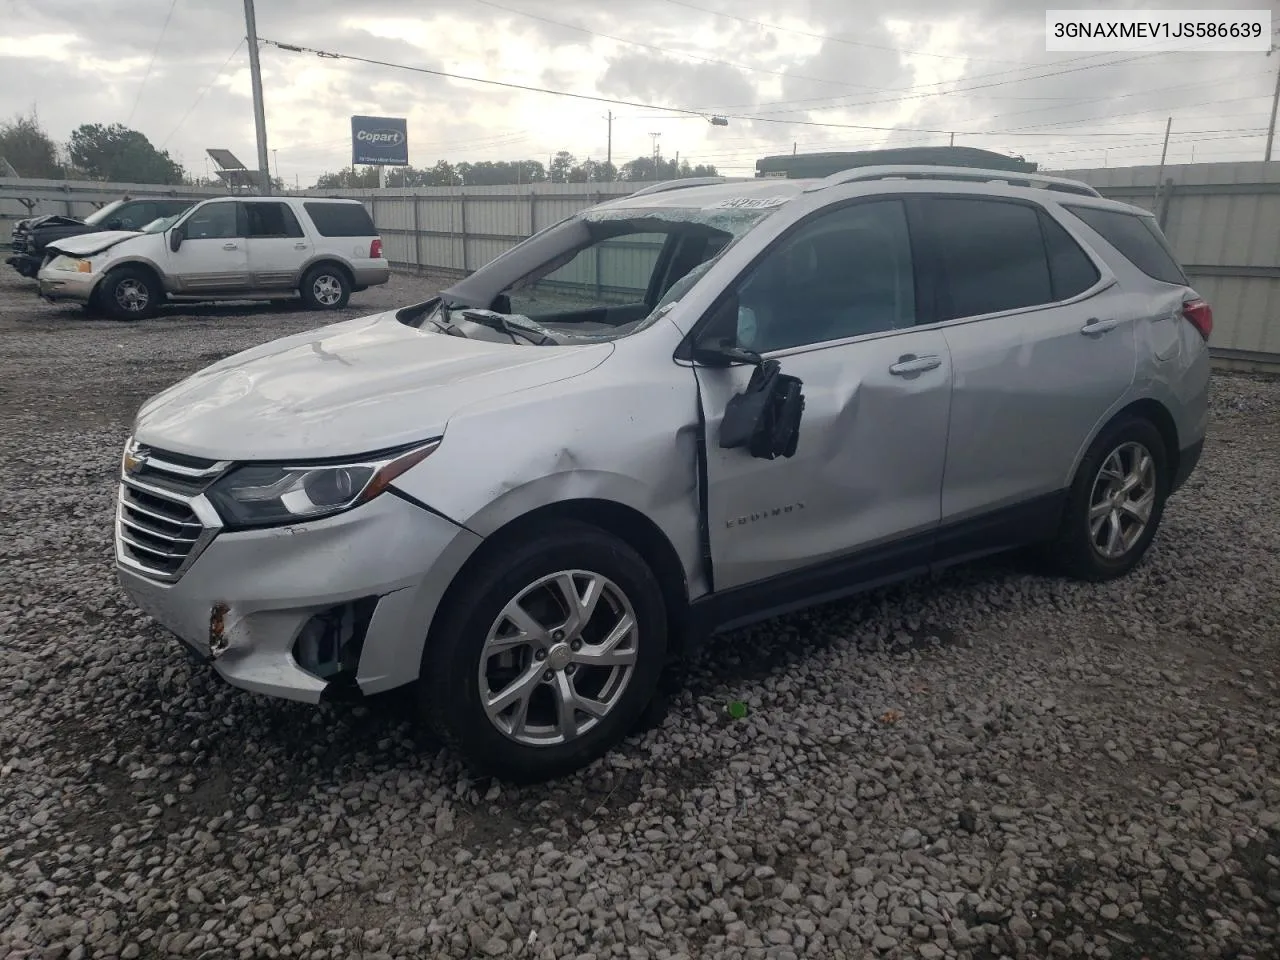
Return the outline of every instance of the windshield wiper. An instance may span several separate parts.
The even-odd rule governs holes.
[[[558,341],[541,331],[511,321],[509,317],[490,310],[474,309],[462,310],[462,316],[480,325],[501,331],[511,337],[514,344],[518,335],[537,345],[558,345]]]
[[[467,334],[463,330],[453,323],[450,317],[450,309],[446,303],[441,300],[439,310],[444,320],[440,320],[428,315],[426,319],[434,326],[442,332],[449,335],[458,337],[467,338]]]

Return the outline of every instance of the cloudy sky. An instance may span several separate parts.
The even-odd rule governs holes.
[[[1170,162],[1262,159],[1277,60],[1262,53],[1048,53],[1045,49],[1045,4],[1014,0],[898,0],[866,4],[843,0],[363,0],[257,0],[259,38],[373,60],[622,101],[625,105],[521,91],[263,45],[261,55],[271,160],[292,187],[349,163],[350,115],[406,116],[414,166],[461,160],[547,159],[558,149],[602,161],[607,149],[606,113],[612,109],[614,163],[651,153],[654,133],[663,156],[716,164],[725,173],[751,175],[755,158],[769,153],[949,142],[1015,153],[1057,169],[1158,162],[1166,118],[1173,116]],[[251,167],[256,157],[243,6],[236,0],[2,0],[6,25],[0,39],[0,118],[36,110],[43,126],[61,141],[81,122],[127,123],[170,151],[194,175],[205,174],[207,147],[229,148]],[[1124,7],[1188,8],[1270,7],[1280,28],[1274,3],[1179,3],[1163,0]],[[713,126],[696,111],[730,116],[729,126]],[[1057,2],[1054,8],[1102,7],[1101,3]]]

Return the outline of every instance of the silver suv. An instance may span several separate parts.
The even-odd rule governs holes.
[[[124,453],[116,529],[118,575],[135,601],[236,687],[298,700],[367,695],[413,683],[425,714],[474,768],[521,781],[556,776],[596,759],[633,728],[653,697],[660,671],[707,635],[988,553],[1038,543],[1071,576],[1097,581],[1124,575],[1148,550],[1168,498],[1197,464],[1205,434],[1212,312],[1190,286],[1152,216],[1070,180],[966,168],[861,168],[822,180],[671,181],[595,207],[537,233],[436,297],[400,310],[331,325],[253,348],[193,375],[143,405]]]

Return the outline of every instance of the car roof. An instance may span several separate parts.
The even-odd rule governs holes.
[[[637,210],[679,207],[708,208],[737,205],[752,206],[751,201],[773,200],[775,205],[785,204],[807,193],[838,185],[838,178],[793,178],[762,177],[727,179],[717,183],[700,180],[655,183],[642,186],[639,192],[607,201],[589,209],[602,210]],[[889,187],[913,192],[940,188],[960,194],[1023,197],[1065,205],[1077,205],[1147,216],[1150,211],[1132,204],[1099,196],[1045,187],[1035,182],[1037,177],[1044,183],[1076,184],[1083,189],[1092,189],[1082,182],[1044,174],[1025,175],[959,167],[936,171],[937,180],[928,175],[903,179],[894,176],[897,171],[883,170],[894,179],[861,179],[869,193],[880,192]],[[962,178],[966,174],[991,174],[991,180]],[[904,173],[929,168],[901,168]],[[1014,182],[1001,181],[1001,177],[1013,178]],[[1025,178],[1025,183],[1015,182]]]
[[[715,183],[676,187],[677,180],[661,184],[646,184],[641,186],[641,193],[628,195],[601,204],[595,209],[638,209],[672,207],[696,207],[705,208],[721,206],[736,200],[780,199],[784,202],[800,196],[806,186],[817,181],[808,179],[759,178],[744,178]]]

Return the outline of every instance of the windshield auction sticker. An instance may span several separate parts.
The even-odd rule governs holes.
[[[710,205],[707,209],[758,209],[779,206],[786,202],[787,197],[775,196],[767,196],[765,197],[732,197]]]
[[[1046,15],[1046,51],[1156,52],[1181,50],[1200,52],[1268,52],[1271,47],[1271,11],[1266,9],[1204,10],[1047,10]]]

